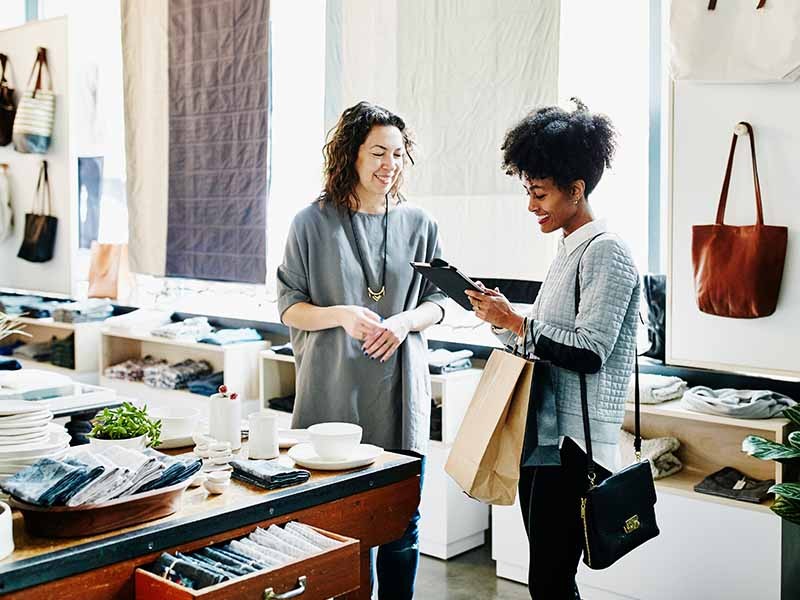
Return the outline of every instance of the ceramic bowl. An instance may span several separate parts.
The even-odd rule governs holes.
[[[212,494],[220,494],[230,487],[230,481],[220,482],[215,482],[208,479],[202,484],[208,492]]]
[[[137,450],[144,450],[146,447],[148,438],[144,435],[133,438],[121,439],[100,439],[92,437],[88,437],[91,447],[96,451],[101,452],[106,448],[113,446],[120,446],[126,448]]]
[[[171,406],[173,407],[163,407],[148,409],[148,414],[151,418],[161,420],[161,440],[168,440],[182,438],[190,438],[197,428],[200,414],[199,410],[195,408],[189,407]]]
[[[339,423],[333,422],[313,425],[308,428],[310,441],[317,455],[324,460],[344,460],[350,457],[361,442],[363,430],[359,425],[347,423]]]

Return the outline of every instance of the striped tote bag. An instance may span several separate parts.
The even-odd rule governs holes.
[[[44,154],[48,151],[51,141],[54,121],[55,105],[55,95],[52,90],[52,80],[47,62],[46,48],[40,47],[37,51],[37,56],[24,94],[19,103],[14,121],[12,138],[15,150],[22,153]],[[43,72],[46,68],[48,79],[48,89],[44,89],[43,82]]]

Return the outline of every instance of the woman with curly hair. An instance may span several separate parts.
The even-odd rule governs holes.
[[[551,363],[556,403],[537,409],[538,442],[532,466],[522,467],[519,485],[520,503],[530,548],[529,587],[532,598],[554,600],[580,599],[575,579],[584,537],[579,504],[589,485],[582,413],[579,372],[586,374],[591,442],[598,483],[620,468],[618,444],[628,386],[634,363],[640,279],[630,251],[620,238],[608,232],[601,221],[596,220],[588,199],[614,155],[616,133],[607,116],[592,113],[577,99],[574,112],[550,106],[533,111],[509,131],[502,146],[505,173],[521,178],[530,212],[534,214],[543,233],[561,232],[558,250],[529,315],[519,314],[499,291],[467,292],[478,317],[492,324],[493,331],[505,342],[528,337],[527,351]],[[576,274],[580,282],[580,303],[575,307]]]
[[[437,223],[425,212],[404,200],[400,193],[403,171],[412,158],[413,143],[402,119],[386,109],[365,101],[345,110],[325,145],[324,189],[318,199],[297,214],[291,226],[282,265],[278,269],[279,308],[282,322],[289,326],[296,362],[296,392],[292,426],[302,428],[321,422],[347,422],[362,425],[364,442],[425,456],[429,434],[430,392],[426,342],[421,332],[444,318],[444,296],[411,268],[410,261],[429,262],[440,254]],[[380,598],[412,599],[418,559],[418,510],[402,538],[377,550],[377,568]]]

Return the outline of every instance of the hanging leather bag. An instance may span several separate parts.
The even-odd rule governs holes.
[[[19,104],[14,121],[12,138],[16,152],[45,154],[51,145],[55,114],[55,95],[52,89],[52,79],[47,62],[46,48],[40,47],[37,51],[37,56],[29,78],[27,88]],[[48,88],[44,89],[44,81],[43,72],[46,68],[48,77]],[[34,82],[34,73],[36,77]]]
[[[122,299],[128,295],[131,285],[131,275],[129,270],[128,253],[128,244],[103,244],[92,241],[90,262],[88,298],[99,298]]]
[[[724,225],[724,219],[734,156],[738,135],[734,133],[731,145],[715,223],[708,225],[695,225],[692,229],[692,255],[696,298],[699,309],[706,314],[735,318],[755,318],[769,316],[775,311],[778,301],[787,247],[788,227],[764,225],[761,193],[757,167],[753,127],[749,123],[740,122],[749,135],[753,172],[757,217],[756,225],[740,226]]]
[[[0,74],[0,146],[7,146],[12,140],[12,134],[13,126],[16,110],[16,106],[14,102],[14,90],[10,85],[6,77],[6,73],[8,62],[8,57],[4,54],[0,54],[0,67],[2,71]]]
[[[42,160],[36,190],[36,195],[32,212],[25,214],[25,223],[24,238],[18,253],[18,257],[32,262],[47,262],[53,258],[58,219],[52,215],[52,208],[51,193],[46,161]]]
[[[636,548],[660,533],[656,520],[655,507],[657,497],[649,459],[641,460],[640,403],[638,355],[635,359],[635,428],[634,447],[636,462],[596,484],[596,471],[593,457],[588,404],[586,375],[579,372],[584,435],[586,446],[588,489],[581,499],[581,520],[584,534],[583,561],[589,568],[597,570],[607,568]],[[580,303],[580,258],[575,283],[575,310],[577,315]],[[584,253],[589,244],[584,247]]]

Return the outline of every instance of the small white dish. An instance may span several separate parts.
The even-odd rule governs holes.
[[[226,455],[222,455],[212,456],[207,459],[210,464],[217,465],[225,465],[229,463],[233,459],[232,455],[228,454]]]
[[[194,445],[194,441],[192,437],[188,436],[189,437],[179,437],[167,439],[162,439],[160,444],[156,448],[157,450],[168,449],[181,448],[190,446]]]
[[[198,472],[191,481],[189,485],[190,488],[195,488],[201,486],[207,480],[207,475],[202,472]]]
[[[307,468],[317,470],[346,470],[365,466],[374,462],[383,451],[380,447],[368,444],[361,444],[356,447],[348,458],[332,460],[320,458],[310,443],[294,445],[288,452],[288,456],[298,465]]]
[[[208,479],[202,484],[210,494],[221,494],[230,487],[230,480],[223,483],[213,482]]]
[[[307,429],[278,429],[279,445],[280,449],[286,449],[301,443],[309,443],[309,434]]]
[[[213,483],[222,483],[230,481],[231,477],[231,471],[227,470],[216,471],[210,472],[206,474],[207,480]]]
[[[356,424],[339,422],[329,422],[312,425],[308,428],[309,438],[316,454],[326,460],[343,460],[349,458],[361,441],[363,431],[362,427]]]

